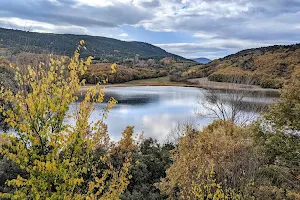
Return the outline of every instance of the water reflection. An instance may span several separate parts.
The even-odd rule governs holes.
[[[183,123],[189,121],[193,121],[200,127],[209,124],[213,119],[209,117],[199,117],[195,111],[204,108],[200,106],[199,102],[204,101],[205,97],[209,91],[195,88],[163,86],[159,87],[149,86],[142,86],[140,87],[126,87],[106,88],[106,98],[113,97],[118,100],[118,104],[110,111],[109,116],[105,121],[108,125],[108,130],[110,135],[113,140],[119,140],[121,133],[125,128],[127,126],[135,126],[135,133],[143,133],[145,137],[152,137],[161,141],[164,141],[172,129],[179,123]],[[266,94],[257,98],[250,95],[244,98],[245,101],[244,112],[252,112],[250,104],[267,104],[274,102],[274,98],[269,96],[270,95]],[[106,105],[107,104],[97,104],[90,120],[94,121],[98,119],[102,116],[102,112]],[[71,110],[76,109],[76,103],[71,106]],[[227,94],[220,91],[225,100]],[[230,102],[226,101],[228,105]]]

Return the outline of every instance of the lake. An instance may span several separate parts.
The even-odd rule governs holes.
[[[205,114],[210,112],[202,104],[207,101],[205,97],[210,94],[210,90],[201,89],[189,87],[161,86],[138,86],[134,87],[116,87],[106,88],[106,99],[113,97],[119,102],[110,112],[108,118],[104,121],[108,126],[109,136],[115,141],[119,140],[122,132],[126,126],[135,126],[134,130],[135,134],[143,133],[144,138],[151,137],[162,142],[166,140],[169,133],[173,130],[180,124],[189,122],[200,128],[211,123],[214,118]],[[243,104],[242,113],[245,115],[257,115],[256,111],[251,109],[253,104],[266,105],[275,101],[277,99],[272,95],[264,93],[258,96],[256,95],[248,95],[243,98]],[[97,104],[90,120],[94,121],[100,118],[102,112],[106,105],[104,102],[100,104]],[[224,104],[227,110],[232,102],[229,101],[227,92],[216,91],[220,97],[225,99]],[[76,103],[71,105],[70,110],[74,110],[77,106]]]

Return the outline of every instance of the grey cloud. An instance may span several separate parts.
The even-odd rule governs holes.
[[[150,8],[148,7],[153,8],[160,6],[160,4],[159,0],[153,0],[151,1],[145,1],[141,2],[141,6],[145,7],[146,8]]]
[[[222,6],[211,8],[204,8],[204,10],[199,9],[181,13],[177,9],[176,14],[178,15],[174,16],[171,15],[163,18],[155,19],[147,23],[145,27],[151,30],[152,28],[157,31],[162,30],[170,30],[188,32],[192,33],[199,32],[204,32],[218,35],[219,38],[224,39],[239,39],[259,41],[264,40],[268,42],[273,41],[272,43],[292,43],[300,41],[299,27],[300,11],[300,0],[268,0],[264,1],[258,0],[243,0],[239,1],[227,0],[209,0],[203,1],[207,2],[219,3]],[[226,16],[226,12],[233,10],[239,10],[240,6],[242,8],[248,8],[243,11]],[[225,8],[227,6],[233,6],[232,9]],[[189,7],[192,6],[192,0],[191,3]],[[227,5],[226,3],[232,3]],[[233,7],[238,6],[234,9]]]
[[[249,40],[242,40],[228,39],[230,40],[222,39],[213,39],[211,40],[205,41],[197,43],[183,43],[161,44],[156,44],[156,46],[158,46],[172,53],[178,54],[188,58],[205,57],[212,59],[223,57],[229,54],[235,53],[243,49],[259,47],[273,45],[272,43],[266,43],[262,41],[258,42],[253,41]]]
[[[108,27],[114,27],[126,24],[136,24],[143,20],[151,17],[151,14],[129,4],[119,4],[114,6],[98,7],[94,7],[86,5],[75,6],[77,2],[74,0],[62,0],[56,1],[59,3],[52,3],[47,0],[11,0],[2,2],[1,1],[0,14],[1,17],[16,17],[24,19],[37,21],[49,23],[56,25],[74,25],[87,27],[91,26]]]
[[[220,47],[211,47],[196,43],[175,43],[173,44],[156,44],[156,46],[158,46],[168,51],[169,52],[179,55],[181,55],[187,58],[208,57],[206,58],[214,59],[228,54],[234,52],[234,50],[227,50]]]

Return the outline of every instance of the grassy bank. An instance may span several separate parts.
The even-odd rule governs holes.
[[[197,78],[193,79],[188,79],[187,82],[189,84],[195,85],[197,87],[209,89],[229,90],[242,90],[260,92],[260,91],[265,92],[270,92],[279,93],[279,91],[278,89],[266,88],[262,88],[262,87],[257,85],[241,84],[235,83],[221,82],[211,81],[207,79],[209,78]]]
[[[167,76],[163,77],[147,79],[135,80],[127,82],[124,84],[135,85],[161,85],[159,86],[167,85],[171,85],[186,84],[184,83],[178,83],[169,81],[169,77]]]
[[[244,90],[256,92],[268,92],[274,94],[279,94],[279,90],[277,89],[271,89],[263,88],[259,86],[242,84],[227,83],[210,81],[207,78],[189,79],[185,82],[173,82],[169,81],[169,77],[167,76],[165,77],[153,78],[149,79],[135,80],[120,84],[108,84],[104,86],[107,87],[122,87],[143,86],[171,86],[192,87],[208,89],[227,90]],[[81,93],[85,93],[88,87],[92,86],[94,85],[85,85],[87,86],[83,86],[80,90]]]

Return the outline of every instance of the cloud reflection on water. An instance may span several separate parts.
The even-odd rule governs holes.
[[[184,123],[188,121],[193,121],[200,127],[209,124],[213,119],[209,117],[199,117],[197,114],[197,109],[201,109],[205,114],[205,112],[198,102],[204,99],[203,96],[205,95],[206,91],[202,89],[181,87],[161,86],[144,86],[142,87],[125,87],[107,88],[106,92],[106,96],[109,97],[113,96],[119,102],[110,112],[108,117],[105,121],[108,126],[108,130],[110,135],[113,140],[119,140],[122,132],[126,126],[135,126],[135,134],[143,133],[145,137],[152,137],[163,142],[174,127],[179,123]],[[97,104],[90,120],[95,121],[100,117],[103,110],[107,104],[103,103],[101,104]],[[251,97],[246,98],[247,103],[268,102],[271,98],[266,97],[258,99]],[[74,109],[76,104],[72,104],[71,109]],[[244,112],[249,112],[246,108]]]

